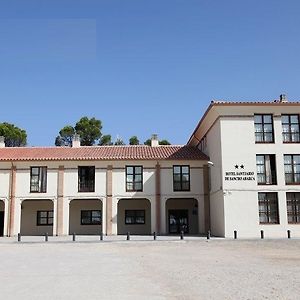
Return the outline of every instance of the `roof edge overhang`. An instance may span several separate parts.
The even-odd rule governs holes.
[[[210,105],[209,105],[204,114],[198,123],[192,134],[189,139],[187,143],[188,147],[193,138],[196,138],[198,140],[195,136],[195,135],[199,128],[202,123],[206,117],[207,115],[214,105],[214,103],[215,102],[211,101]]]

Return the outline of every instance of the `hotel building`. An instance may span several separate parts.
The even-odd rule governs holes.
[[[211,103],[192,134],[187,144],[183,146],[160,146],[156,136],[152,138],[151,146],[101,146],[81,147],[78,138],[74,139],[72,147],[27,147],[13,148],[5,147],[4,140],[0,138],[0,234],[5,236],[24,235],[41,235],[46,233],[54,235],[83,234],[139,234],[177,234],[181,231],[193,235],[205,234],[209,229],[214,236],[233,237],[233,232],[237,231],[239,237],[250,238],[258,238],[262,229],[267,237],[282,238],[287,236],[287,230],[291,231],[293,237],[300,237],[300,136],[299,124],[300,102],[288,102],[283,94],[280,99],[272,102],[235,102],[215,101]]]
[[[289,229],[294,237],[300,237],[300,138],[299,124],[300,102],[288,102],[285,96],[281,95],[279,100],[268,102],[237,102],[213,101],[208,108],[188,141],[188,146],[196,146],[210,158],[210,223],[211,232],[216,236],[231,237],[236,229],[239,237],[258,237],[262,229],[267,237],[286,237]]]

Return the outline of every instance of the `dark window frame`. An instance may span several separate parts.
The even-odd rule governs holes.
[[[95,192],[95,166],[78,166],[78,191],[79,193],[90,192]],[[92,181],[90,178],[86,179],[84,179],[83,172],[84,168],[85,170],[89,169],[89,173],[91,169],[92,171]],[[85,174],[87,174],[86,172]],[[90,173],[89,175],[91,175]]]
[[[258,198],[259,218],[259,224],[262,225],[268,225],[268,224],[272,225],[276,225],[280,224],[279,213],[278,195],[277,192],[258,192]],[[267,221],[261,221],[262,216],[263,217],[265,216],[267,217]],[[274,206],[276,207],[276,211],[271,211],[271,207],[275,207]],[[260,199],[260,195],[265,195],[264,199]],[[271,221],[271,218],[276,218],[276,221]],[[264,210],[260,210],[262,206],[264,206]],[[270,196],[275,196],[273,197]]]
[[[94,209],[90,210],[81,210],[81,225],[102,225],[102,210],[97,209]],[[97,212],[96,211],[100,213],[100,221],[96,222],[94,221],[93,223],[93,212]],[[84,219],[83,215],[84,213],[88,213],[89,214],[88,219],[89,217],[89,221],[88,223],[84,222],[83,221],[83,217]],[[85,218],[87,218],[86,215]]]
[[[31,166],[30,169],[30,193],[47,193],[47,166]],[[33,169],[38,169],[38,174],[36,175],[33,174]],[[37,178],[37,181],[35,181],[39,184],[37,185],[33,183],[33,178]],[[33,187],[37,187],[37,189],[35,188]]]
[[[130,210],[125,210],[125,225],[145,225],[146,223],[146,210],[142,209],[128,209]],[[129,218],[129,217],[134,219],[134,222],[127,222],[127,218]],[[136,222],[137,218],[140,218],[143,217],[143,222]],[[143,216],[139,215],[137,215],[137,212],[143,212]],[[128,216],[129,212],[133,212],[132,214]]]
[[[274,154],[257,154],[256,156],[256,160],[257,178],[257,184],[260,185],[277,185],[277,176],[276,159],[276,155]],[[266,160],[266,156],[270,156],[271,176],[271,183],[268,183],[267,181],[267,177]],[[264,158],[264,163],[262,164],[258,164],[257,161],[257,157],[259,156],[263,156]],[[265,181],[263,182],[259,182],[259,175],[263,175],[265,177]],[[258,166],[263,166],[264,170],[264,173],[259,173],[258,170]],[[272,162],[271,155],[274,159],[274,169],[272,169]],[[274,171],[274,175],[273,173],[272,171]]]
[[[262,126],[262,132],[256,131],[256,127],[255,130],[255,143],[259,144],[261,143],[266,144],[271,143],[269,144],[275,143],[274,132],[274,126],[273,115],[271,114],[254,114],[254,125],[259,124]],[[271,123],[267,123],[264,121],[264,117],[266,116],[270,116],[271,118]],[[271,125],[272,127],[272,132],[269,132],[265,130],[265,125]],[[257,123],[255,120],[255,116],[261,116],[262,121],[261,123]],[[267,141],[266,138],[267,134],[272,134],[272,141]],[[262,141],[258,140],[257,139],[257,135],[261,135],[262,137]]]
[[[37,211],[37,223],[36,221],[37,226],[53,226],[54,215],[54,211],[52,210],[46,210],[40,211],[41,210]],[[46,223],[41,223],[41,219],[46,219]],[[46,217],[42,217],[41,215],[42,213],[46,213]],[[52,213],[52,217],[48,215],[51,213]],[[52,219],[52,222],[49,221]]]
[[[191,179],[190,172],[190,166],[188,165],[173,165],[173,191],[176,192],[186,191],[190,191],[190,183]],[[175,174],[180,174],[180,180],[175,180]],[[188,181],[183,181],[183,175],[188,175]],[[187,167],[188,169],[188,173],[183,173],[182,169],[184,168]],[[183,188],[183,182],[188,183],[188,184],[187,188]],[[180,168],[180,173],[175,173],[175,168]],[[179,183],[180,187],[178,188],[176,188],[176,183]]]
[[[300,143],[300,125],[299,114],[284,114],[280,117],[288,117],[288,121],[287,123],[283,122],[283,118],[282,119],[282,128],[284,125],[288,125],[289,129],[288,132],[284,132],[282,129],[282,135],[283,143],[288,143],[286,144],[293,143]],[[296,132],[292,132],[291,127],[292,129],[292,125],[298,125],[298,131]],[[295,123],[291,121],[291,117],[297,117],[299,122]],[[294,134],[296,136],[296,140],[294,142],[293,139]],[[285,137],[286,136],[288,136],[288,140],[286,142]]]
[[[300,222],[300,192],[287,192],[286,194],[286,198],[287,212],[288,224],[299,224]],[[292,207],[291,211],[290,209],[289,211],[289,207]],[[290,198],[287,196],[291,196]],[[292,219],[292,221],[289,220]]]
[[[299,172],[295,172],[295,165],[299,166],[300,169],[300,163],[298,164],[294,164],[294,156],[299,156],[300,159],[300,154],[285,154],[284,157],[284,165],[285,183],[287,185],[300,185],[300,170]],[[286,164],[285,161],[285,157],[287,156],[291,156],[291,164]],[[286,170],[286,166],[291,166],[292,171],[291,173],[287,173]],[[287,180],[287,175],[291,175],[293,180],[291,182]],[[295,179],[295,175],[299,177],[299,181],[296,181]]]
[[[125,167],[125,184],[126,192],[143,192],[143,166],[141,165],[128,165],[126,166]],[[133,176],[133,181],[131,182],[128,181],[128,176]],[[136,180],[136,176],[141,176],[141,180],[139,181]],[[133,168],[133,172],[132,174],[128,172],[129,170],[129,168]],[[138,168],[141,168],[141,172],[140,173],[136,172],[137,167]],[[129,184],[130,186],[132,183],[132,188],[128,188]],[[140,188],[136,188],[137,185],[140,185]]]

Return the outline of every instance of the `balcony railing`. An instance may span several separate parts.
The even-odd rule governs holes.
[[[94,181],[81,181],[83,182],[79,182],[79,184],[78,191],[81,192],[94,192],[95,190],[95,185]]]

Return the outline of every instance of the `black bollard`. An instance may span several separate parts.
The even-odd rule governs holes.
[[[45,242],[48,242],[48,233],[46,231],[45,236]]]
[[[157,236],[155,231],[153,234],[153,239],[156,240]]]
[[[260,231],[261,239],[264,239],[264,231],[262,230]]]
[[[289,230],[287,230],[287,235],[289,240],[291,237],[291,231]]]
[[[127,239],[129,242],[130,238],[130,232],[127,232]]]
[[[73,242],[77,241],[76,240],[76,235],[77,234],[73,233]]]
[[[234,234],[234,239],[237,239],[237,231],[235,229]]]
[[[207,239],[209,240],[211,236],[210,231],[209,229],[207,232]]]
[[[180,233],[180,239],[183,240],[184,238],[184,232],[182,230]]]
[[[100,239],[102,242],[103,238],[103,233],[101,231],[100,235]]]
[[[18,233],[18,242],[21,242],[21,235],[22,234]]]

